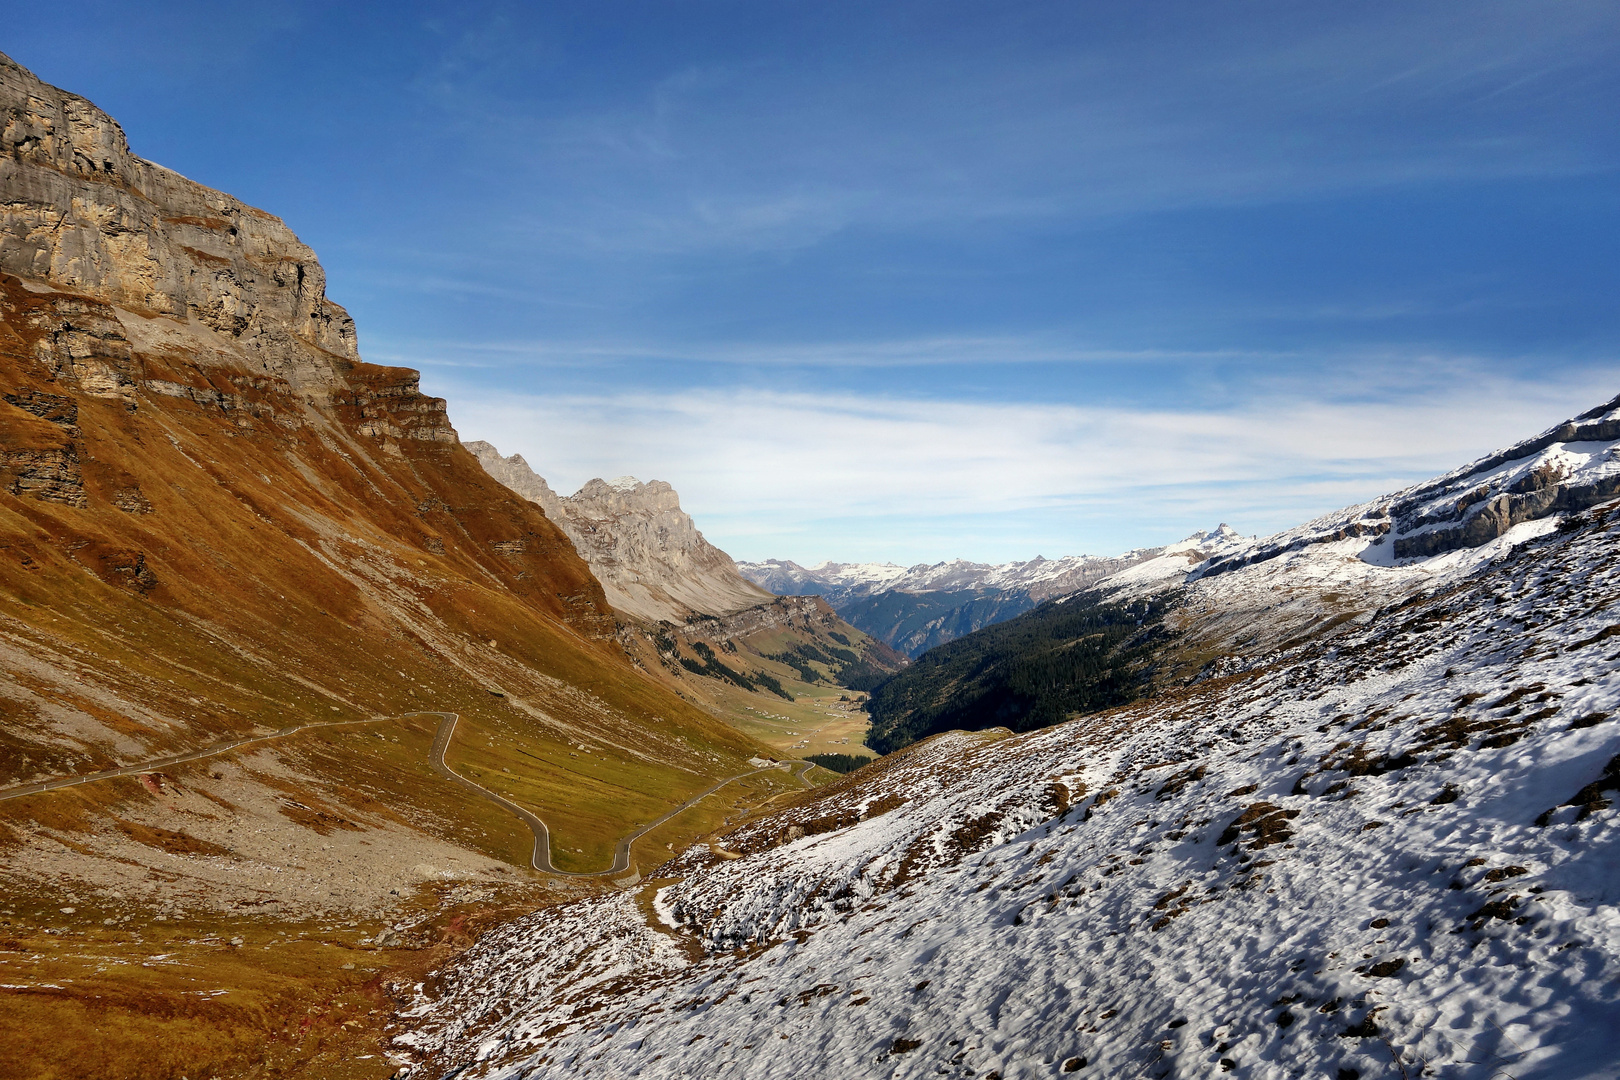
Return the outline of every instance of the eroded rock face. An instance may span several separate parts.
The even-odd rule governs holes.
[[[727,615],[773,600],[775,596],[744,578],[731,558],[708,542],[680,506],[678,495],[666,481],[643,483],[627,476],[610,482],[594,478],[573,495],[559,498],[542,477],[536,475],[520,455],[504,457],[488,442],[465,443],[493,478],[537,504],[564,530],[601,583],[613,608],[645,621],[683,622],[689,615]]]
[[[216,610],[222,584],[209,578],[238,551],[251,549],[255,565],[305,565],[296,579],[312,611],[299,614],[291,587],[275,591],[278,623],[330,619],[334,585],[308,563],[315,536],[335,544],[382,544],[459,563],[452,575],[490,582],[547,618],[606,644],[615,622],[587,568],[555,525],[487,477],[461,449],[443,400],[421,394],[417,372],[361,362],[350,316],[325,296],[325,276],[313,253],[280,220],[132,154],[120,125],[87,100],[46,84],[0,54],[0,504],[0,550],[29,551],[26,568],[47,567],[49,550],[160,605]],[[338,557],[323,551],[314,563],[348,575],[351,550]],[[234,569],[222,579],[232,589],[253,579]],[[381,613],[399,600],[380,594],[368,600]],[[57,581],[41,569],[38,586],[46,593]],[[394,616],[372,613],[377,626]]]
[[[553,491],[544,479],[535,472],[521,455],[516,454],[503,458],[492,444],[482,441],[473,441],[463,444],[477,458],[486,471],[496,480],[523,497],[540,505],[549,518],[560,523],[566,516],[560,497]]]
[[[1331,514],[1210,560],[1196,575],[1205,578],[1266,561],[1315,545],[1354,539],[1368,541],[1361,556],[1367,562],[1384,565],[1480,547],[1504,535],[1516,525],[1560,514],[1578,513],[1620,494],[1620,400],[1619,396],[1534,437],[1487,456],[1450,473],[1377,500]]]
[[[776,630],[812,632],[838,629],[843,622],[823,598],[815,596],[784,596],[729,615],[691,618],[679,631],[681,637],[688,642],[702,641],[717,645],[734,639],[769,633]]]
[[[193,320],[238,341],[269,371],[307,390],[332,380],[331,359],[358,360],[355,327],[348,313],[325,297],[325,274],[311,251],[277,218],[132,154],[120,125],[87,100],[46,84],[0,53],[0,190],[0,271],[140,313]],[[95,336],[94,325],[63,332]],[[295,342],[314,346],[316,351],[292,347]]]
[[[483,819],[456,785],[423,782],[427,744],[404,750],[438,721],[428,710],[451,710],[533,752],[591,741],[593,764],[610,755],[659,776],[648,790],[683,791],[690,777],[739,773],[758,746],[639,674],[617,640],[619,622],[571,541],[539,508],[493,480],[459,444],[442,400],[421,393],[416,372],[361,362],[347,314],[324,298],[324,277],[312,254],[276,219],[130,155],[119,127],[85,100],[47,86],[0,56],[0,597],[0,789],[143,764],[232,742],[230,755],[178,765],[172,777],[106,780],[107,797],[47,799],[51,817],[40,818],[31,794],[0,803],[0,891],[10,898],[109,888],[199,911],[291,916],[296,911],[382,909],[413,902],[411,865],[480,867],[497,858],[472,840]],[[336,755],[263,737],[276,730],[337,724],[346,744]],[[628,833],[635,806],[592,811],[591,826]],[[241,859],[277,870],[274,891],[242,880]],[[392,795],[374,786],[384,774],[401,778]],[[61,827],[79,838],[70,849],[49,834]]]

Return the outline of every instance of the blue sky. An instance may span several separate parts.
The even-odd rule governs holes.
[[[1265,533],[1436,473],[1620,392],[1620,8],[1609,2],[1305,3],[781,3],[745,2],[528,4],[79,4],[71,21],[40,4],[9,12],[0,50],[118,117],[137,152],[280,215],[322,256],[332,297],[356,315],[367,360],[419,367],[463,435],[519,452],[564,492],[595,475],[669,479],[710,538],[740,558],[937,560],[1101,553],[1168,541],[1222,521]]]

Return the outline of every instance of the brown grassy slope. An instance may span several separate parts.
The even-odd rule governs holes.
[[[844,621],[819,597],[785,597],[723,616],[692,615],[680,627],[670,623],[626,625],[619,636],[636,664],[679,695],[767,746],[778,758],[859,748],[868,725],[862,705],[865,695],[839,682],[840,665],[811,661],[806,667],[818,675],[814,682],[806,682],[802,671],[775,658],[806,645],[826,656],[834,650],[859,654],[877,671],[896,671],[905,664],[903,656]],[[707,647],[716,661],[750,681],[762,675],[775,679],[792,700],[779,696],[761,682],[749,689],[706,667],[707,673],[694,672],[681,661],[706,666],[701,646]]]
[[[323,409],[281,381],[211,357],[205,365],[169,349],[154,356],[131,344],[119,321],[143,319],[87,298],[40,292],[10,277],[0,281],[0,428],[6,434],[4,492],[0,494],[0,590],[6,601],[0,646],[7,671],[4,782],[123,764],[301,721],[358,718],[431,707],[490,714],[489,723],[559,752],[587,736],[604,743],[654,801],[696,789],[752,750],[747,742],[639,676],[623,657],[600,588],[559,531],[534,507],[492,481],[454,439],[441,402],[418,393],[413,372],[330,360],[346,376]],[[113,397],[86,391],[86,361],[112,366],[130,389]],[[98,328],[93,345],[52,340],[51,326],[72,317]],[[44,400],[61,416],[52,421],[24,408]],[[53,370],[53,350],[70,358]]]
[[[754,745],[634,671],[610,635],[614,622],[585,566],[539,511],[496,486],[453,440],[411,435],[446,431],[442,403],[415,393],[413,373],[353,364],[329,403],[316,403],[245,365],[144,351],[123,337],[123,323],[145,317],[0,278],[0,782],[9,784],[138,761],[299,723],[447,709],[464,715],[451,764],[521,779],[513,792],[553,824],[561,866],[595,870],[632,823],[741,768]],[[266,1056],[294,1074],[344,1045],[346,1062],[375,1045],[351,1045],[385,1015],[377,973],[411,969],[418,953],[366,953],[363,968],[347,969],[355,939],[418,905],[447,920],[413,866],[429,862],[491,891],[489,902],[537,903],[521,884],[529,839],[508,815],[445,784],[426,767],[433,722],[428,720],[332,730],[169,770],[185,798],[124,779],[0,803],[0,875],[16,909],[6,913],[5,991],[6,1045],[29,1050],[0,1068],[6,1075],[251,1075]],[[116,397],[91,393],[74,364],[105,362],[128,380]],[[350,994],[348,1035],[331,1023],[299,1030],[335,994]],[[225,951],[218,940],[281,941],[281,926],[308,943],[290,967],[284,946]],[[52,339],[51,322],[97,327],[94,341]],[[361,922],[343,941],[310,921],[347,917]],[[197,979],[229,992],[207,1009],[195,997]],[[316,853],[336,845],[349,861],[322,866]],[[169,923],[152,922],[164,902],[179,904]],[[141,967],[159,949],[177,963]]]
[[[349,721],[163,770],[0,802],[0,1076],[387,1075],[385,1060],[360,1056],[379,1021],[331,1031],[331,994],[377,995],[424,964],[423,953],[464,942],[466,921],[567,893],[525,871],[529,835],[507,812],[448,783],[428,767],[437,709],[461,713],[450,764],[532,806],[552,825],[556,861],[566,869],[601,869],[632,824],[743,768],[756,745],[642,675],[625,659],[599,585],[542,512],[495,484],[460,446],[440,400],[420,394],[414,372],[360,363],[352,320],[326,297],[320,263],[277,218],[135,157],[112,118],[0,56],[0,786],[131,763],[314,721]],[[703,826],[696,818],[661,829],[675,843]]]

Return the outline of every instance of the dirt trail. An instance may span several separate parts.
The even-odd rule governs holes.
[[[269,734],[214,744],[201,750],[170,756],[132,765],[85,774],[66,776],[0,790],[0,801],[101,780],[144,773],[174,765],[215,756],[242,747],[315,729],[382,722],[390,717],[374,717],[370,719],[313,723],[284,728]]]

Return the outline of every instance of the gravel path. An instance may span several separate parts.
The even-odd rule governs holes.
[[[239,748],[315,729],[381,722],[389,717],[375,717],[371,719],[314,723],[283,728],[271,734],[217,743],[198,751],[156,759],[142,763],[80,775],[72,775],[10,788],[0,789],[0,801],[116,777],[138,775],[177,764],[208,758]]]
[[[541,873],[571,877],[620,876],[630,869],[631,846],[637,839],[734,781],[772,771],[776,766],[754,770],[723,779],[652,822],[642,826],[619,841],[611,867],[601,871],[571,872],[555,868],[550,859],[549,829],[539,817],[510,800],[459,775],[445,763],[444,757],[459,719],[459,713],[427,711],[416,715],[437,716],[440,720],[429,756],[430,767],[451,781],[502,806],[523,821],[535,836],[530,865]],[[323,722],[287,727],[271,734],[218,743],[197,751],[98,772],[63,777],[0,790],[0,801],[117,777],[138,775],[173,765],[212,757],[240,748],[315,729],[381,722],[389,717],[376,717],[364,720]],[[805,776],[814,763],[794,760],[799,767],[795,777],[809,787]]]

